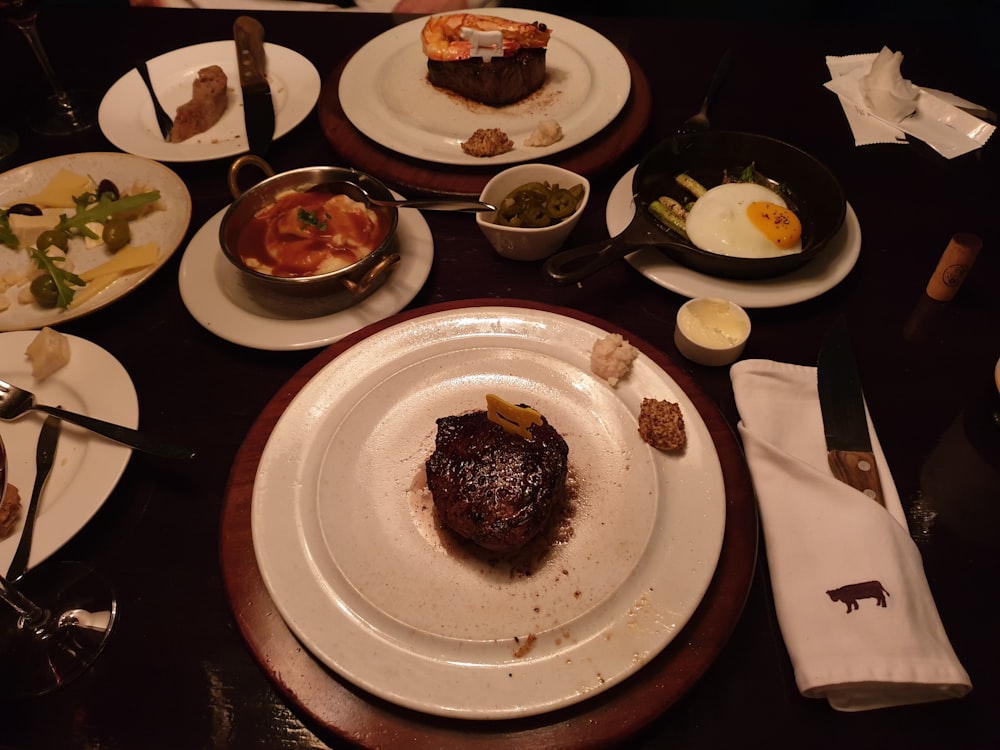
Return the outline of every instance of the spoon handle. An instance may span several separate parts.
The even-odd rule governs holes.
[[[373,203],[384,205],[394,205],[398,207],[406,207],[420,209],[448,211],[461,211],[474,212],[495,211],[496,207],[482,202],[463,200],[449,200],[435,199],[421,200],[387,201],[383,202],[371,199]]]
[[[706,112],[712,103],[728,74],[732,53],[731,49],[727,49],[720,60],[716,68],[704,101],[704,108]]]

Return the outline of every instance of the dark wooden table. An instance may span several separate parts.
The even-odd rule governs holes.
[[[653,92],[649,126],[637,143],[606,169],[592,176],[594,196],[572,240],[605,237],[604,206],[618,177],[698,107],[716,60],[730,47],[736,60],[711,116],[717,127],[758,132],[793,142],[833,167],[859,217],[863,238],[860,260],[844,282],[815,299],[786,307],[751,310],[754,332],[744,355],[811,365],[834,317],[846,313],[875,421],[946,629],[975,686],[964,700],[847,715],[798,694],[775,618],[762,549],[741,617],[720,655],[686,695],[625,743],[629,747],[709,748],[801,744],[813,747],[996,747],[1000,742],[1000,639],[995,594],[1000,567],[996,537],[1000,529],[1000,428],[992,420],[997,401],[992,372],[1000,352],[997,144],[948,162],[920,145],[855,147],[837,99],[825,89],[825,55],[875,52],[883,45],[904,52],[906,77],[998,109],[996,60],[986,52],[982,28],[969,22],[963,34],[937,34],[932,27],[744,22],[597,17],[583,19],[639,62]],[[123,615],[104,656],[89,673],[51,696],[0,705],[0,746],[12,748],[306,748],[346,746],[345,738],[316,723],[276,689],[242,637],[231,608],[220,562],[221,521],[231,468],[248,431],[268,403],[319,351],[265,352],[230,344],[202,328],[188,313],[178,291],[179,252],[147,285],[102,311],[59,328],[103,346],[127,368],[139,394],[143,428],[184,439],[198,452],[190,463],[171,463],[136,454],[106,505],[53,559],[86,560],[114,583]],[[658,287],[622,261],[579,286],[557,287],[545,280],[538,266],[498,258],[468,216],[427,213],[436,248],[433,270],[409,309],[473,298],[520,298],[574,309],[606,320],[655,345],[712,400],[732,427],[738,420],[727,369],[704,368],[681,359],[672,342],[674,315],[685,298]],[[39,26],[55,66],[67,82],[105,90],[134,63],[181,46],[229,37],[234,12],[109,8],[96,12],[65,5],[43,12]],[[392,17],[360,14],[265,13],[269,41],[301,51],[325,77],[364,41],[391,27]],[[946,304],[929,302],[923,289],[951,235],[961,230],[980,234],[986,246],[956,299]],[[44,90],[44,82],[19,33],[0,28],[0,63],[4,84],[3,118],[17,124],[19,107]],[[171,165],[191,189],[193,212],[188,238],[229,201],[225,161]],[[268,156],[276,169],[350,161],[330,147],[315,113],[273,146]],[[114,149],[98,130],[73,138],[45,139],[21,128],[21,148],[3,169],[57,154]]]

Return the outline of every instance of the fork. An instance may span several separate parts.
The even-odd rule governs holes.
[[[195,455],[190,449],[182,447],[160,438],[125,427],[87,416],[78,414],[55,407],[38,404],[34,394],[0,379],[0,420],[11,421],[20,417],[31,410],[40,411],[85,428],[110,439],[135,449],[161,457],[177,459],[191,458]]]
[[[714,98],[721,86],[728,73],[731,56],[731,50],[727,49],[720,60],[714,73],[708,90],[699,110],[685,121],[682,131],[689,132],[707,129],[710,125],[708,112]]]
[[[173,124],[172,120],[168,113],[162,107],[154,90],[148,70],[146,62],[141,59],[136,61],[136,68],[151,96],[158,125],[164,140],[169,140]]]

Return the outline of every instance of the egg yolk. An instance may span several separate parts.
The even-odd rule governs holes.
[[[795,213],[789,209],[771,202],[759,201],[748,205],[746,211],[751,223],[774,244],[778,247],[784,249],[793,248],[799,244],[801,237],[801,222]]]

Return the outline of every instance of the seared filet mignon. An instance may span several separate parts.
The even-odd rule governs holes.
[[[494,106],[501,106],[521,100],[540,87],[544,82],[546,74],[546,49],[524,48],[509,57],[497,57],[487,61],[480,58],[452,61],[441,61],[428,59],[428,79],[433,85],[448,89],[470,99]]]
[[[437,512],[443,524],[460,535],[487,549],[498,552],[508,552],[519,548],[541,531],[564,490],[567,472],[568,445],[547,421],[531,427],[532,441],[511,433],[489,420],[485,410],[437,419],[436,448],[426,463],[427,480]]]

